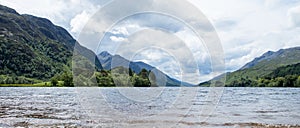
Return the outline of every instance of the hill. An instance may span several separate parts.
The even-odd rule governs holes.
[[[135,73],[137,74],[141,72],[144,69],[148,71],[150,73],[151,71],[156,78],[160,77],[156,81],[157,86],[181,86],[179,85],[186,86],[192,86],[194,85],[184,82],[182,82],[171,77],[167,75],[153,66],[150,65],[143,62],[132,62],[126,59],[119,55],[112,55],[106,51],[103,51],[97,56],[102,65],[104,69],[109,70],[111,70],[118,67],[123,67],[131,70]]]
[[[268,86],[268,82],[267,85],[264,80],[269,80],[276,79],[280,72],[285,71],[290,71],[288,72],[284,72],[282,77],[285,77],[289,75],[295,75],[295,77],[298,77],[298,72],[294,74],[292,70],[296,69],[298,63],[299,65],[300,61],[300,47],[296,47],[294,48],[282,49],[276,52],[270,51],[267,52],[261,56],[248,63],[240,69],[234,72],[228,73],[226,73],[226,81],[225,85],[228,86]],[[289,84],[284,85],[287,86],[297,86],[299,85]],[[206,85],[211,82],[213,81],[210,81],[205,83]],[[213,79],[217,81],[217,78]],[[199,85],[204,85],[204,83],[203,83]],[[259,84],[261,83],[265,83],[266,84]]]
[[[72,58],[74,51],[74,45],[78,46],[75,51],[80,51],[78,55],[82,56],[86,61],[95,61],[95,54],[86,48],[81,46],[76,41],[64,28],[55,25],[47,19],[33,16],[25,14],[21,15],[14,10],[10,8],[0,5],[0,74],[3,78],[0,82],[8,84],[15,83],[33,83],[48,80],[54,76],[63,72],[70,71],[71,67]],[[101,69],[102,68],[99,62],[96,62],[97,68]]]

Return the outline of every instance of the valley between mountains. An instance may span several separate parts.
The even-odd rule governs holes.
[[[20,14],[13,9],[0,5],[0,86],[25,86],[42,87],[63,86],[67,87],[82,86],[91,86],[110,87],[114,86],[125,87],[148,87],[171,86],[217,86],[240,87],[300,87],[300,47],[284,49],[275,52],[271,51],[267,52],[261,56],[248,63],[240,69],[236,71],[223,74],[213,79],[198,85],[194,85],[174,79],[158,69],[150,65],[143,62],[132,62],[118,55],[113,55],[105,51],[98,54],[80,45],[64,28],[54,25],[51,21],[47,19],[25,14]],[[82,67],[92,67],[93,71],[90,72]],[[225,84],[219,81],[226,79]],[[118,63],[112,63],[113,60]]]

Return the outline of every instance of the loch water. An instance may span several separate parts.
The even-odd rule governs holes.
[[[208,87],[182,88],[167,87],[155,88],[105,88],[95,87],[87,88],[81,87],[67,88],[9,87],[2,87],[0,90],[0,127],[152,127],[161,127],[165,128],[170,127],[232,127],[300,127],[300,88],[212,88]]]

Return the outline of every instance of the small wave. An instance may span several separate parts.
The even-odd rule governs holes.
[[[300,128],[300,125],[283,124],[271,124],[255,123],[225,123],[221,125],[218,126],[222,126],[237,127],[248,127],[263,128]]]

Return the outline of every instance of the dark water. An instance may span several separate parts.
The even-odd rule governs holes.
[[[296,88],[0,88],[0,127],[72,127],[170,127],[300,127],[300,89]]]

